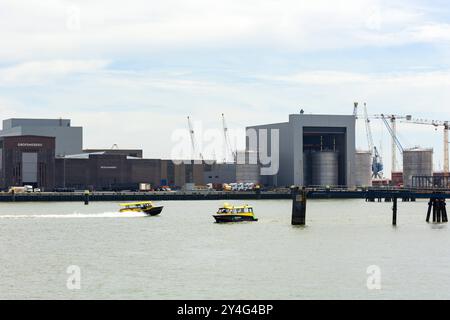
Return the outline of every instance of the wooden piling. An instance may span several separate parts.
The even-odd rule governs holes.
[[[398,204],[398,200],[397,198],[393,198],[393,215],[392,222],[393,226],[396,226],[397,224],[397,218]]]
[[[437,221],[437,216],[438,204],[438,200],[436,199],[434,199],[433,204],[433,223],[436,223]]]
[[[87,189],[84,194],[84,203],[85,205],[89,205],[90,197],[90,193]]]
[[[437,206],[436,221],[437,223],[441,223],[441,201],[440,198],[437,202]]]
[[[306,213],[307,193],[304,187],[299,192],[299,188],[295,188],[293,192],[292,191],[293,196],[292,219],[292,225],[297,225],[304,226],[306,223]]]
[[[429,222],[430,220],[431,212],[433,208],[433,206],[434,200],[432,199],[431,198],[428,204],[428,209],[427,213],[426,222]]]
[[[442,208],[443,222],[446,223],[448,222],[448,219],[446,207],[446,202],[444,198],[442,205]]]

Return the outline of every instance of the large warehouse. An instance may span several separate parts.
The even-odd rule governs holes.
[[[56,146],[55,153],[57,157],[62,156],[81,153],[83,146],[83,127],[71,127],[71,120],[67,119],[30,119],[15,118],[11,119],[3,120],[3,127],[0,132],[0,136],[24,136],[28,135],[54,137]]]
[[[187,183],[193,183],[199,185],[204,184],[203,175],[204,166],[200,164],[190,164],[188,163],[176,164],[171,160],[151,159],[144,159],[121,154],[120,150],[116,150],[112,153],[104,151],[68,156],[56,159],[56,187],[59,189],[69,189],[114,190],[129,190],[136,189],[140,183],[147,183],[155,187],[166,185],[182,187]]]
[[[265,150],[265,143],[267,142],[267,148],[269,156],[279,152],[279,169],[277,173],[260,177],[265,185],[282,186],[298,185],[313,186],[355,186],[353,175],[354,170],[355,148],[355,117],[343,115],[311,115],[302,113],[289,115],[289,122],[253,126],[247,128],[247,150]],[[274,129],[279,131],[279,147],[272,145],[271,135]],[[262,141],[260,137],[265,137],[264,129],[267,134],[267,141]],[[256,138],[255,142],[250,141],[252,136]]]
[[[51,189],[54,187],[55,177],[55,137],[46,137],[25,135],[25,136],[0,137],[0,189],[6,189],[12,186],[16,186],[31,185],[35,187]]]

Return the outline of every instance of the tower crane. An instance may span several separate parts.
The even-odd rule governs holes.
[[[393,124],[393,126],[390,125],[387,119],[389,119],[383,115],[381,115],[382,117],[381,118],[391,136],[392,140],[392,172],[393,172],[397,170],[397,166],[396,147],[402,156],[403,154],[404,149],[397,136],[395,122],[396,121],[392,122],[392,117],[391,120],[391,124]]]
[[[237,152],[232,149],[229,137],[228,131],[228,127],[225,118],[225,116],[222,112],[222,121],[224,136],[224,152],[225,150],[224,157],[224,162],[228,161],[227,160],[227,156],[230,152],[232,154],[233,160],[234,161],[236,161],[237,157]]]
[[[402,116],[400,115],[393,115],[395,114],[389,115],[382,114],[380,115],[375,115],[371,118],[377,119],[381,119],[386,126],[391,136],[392,140],[391,144],[392,158],[392,171],[397,171],[397,153],[396,149],[398,148],[401,154],[403,153],[403,148],[400,143],[397,137],[397,120],[404,119],[408,121],[412,119],[411,115]],[[391,124],[387,121],[389,119]]]
[[[188,126],[191,140],[192,152],[193,157],[196,157],[197,155],[197,146],[195,136],[195,132],[189,115],[187,118],[188,122]],[[199,152],[200,159],[202,160],[204,159],[202,154],[203,153]]]
[[[433,120],[417,119],[410,119],[407,121],[405,121],[405,123],[409,123],[434,126],[437,130],[438,127],[443,127],[443,131],[444,135],[443,140],[444,162],[444,174],[448,174],[450,170],[449,169],[449,134],[450,122],[448,121]]]

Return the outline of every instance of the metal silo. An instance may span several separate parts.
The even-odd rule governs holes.
[[[427,149],[416,148],[404,150],[403,155],[403,168],[404,186],[408,187],[412,187],[413,177],[416,176],[426,176],[431,177],[433,174],[433,149]]]
[[[319,152],[312,153],[312,184],[318,186],[337,186],[339,179],[339,153],[332,151],[323,151]]]
[[[372,156],[371,152],[367,151],[357,151],[355,155],[355,185],[361,187],[366,187],[372,185]]]

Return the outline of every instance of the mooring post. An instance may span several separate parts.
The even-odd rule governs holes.
[[[431,199],[430,200],[428,203],[428,209],[427,213],[426,222],[429,223],[432,209],[433,209],[433,205],[434,201],[435,200]]]
[[[298,187],[291,187],[291,192],[293,197],[292,218],[292,225],[299,225],[304,226],[306,223],[306,211],[307,193],[305,188],[303,187],[300,191]]]
[[[433,202],[433,223],[436,223],[437,221],[437,212],[438,206],[437,199],[434,199]]]
[[[437,202],[437,207],[438,205],[436,212],[436,221],[437,223],[441,223],[441,219],[442,205],[441,207],[442,202],[440,198]]]
[[[255,189],[256,197],[259,201],[261,198],[261,189],[259,185],[256,185]]]
[[[393,226],[396,226],[397,224],[397,218],[398,204],[398,200],[395,196],[393,199],[393,215],[392,222]]]
[[[89,205],[90,195],[90,194],[89,190],[86,190],[84,194],[84,203],[85,205]]]
[[[445,223],[449,222],[448,221],[448,219],[446,207],[446,201],[447,200],[443,199],[442,204],[442,213],[443,219],[441,220]]]

